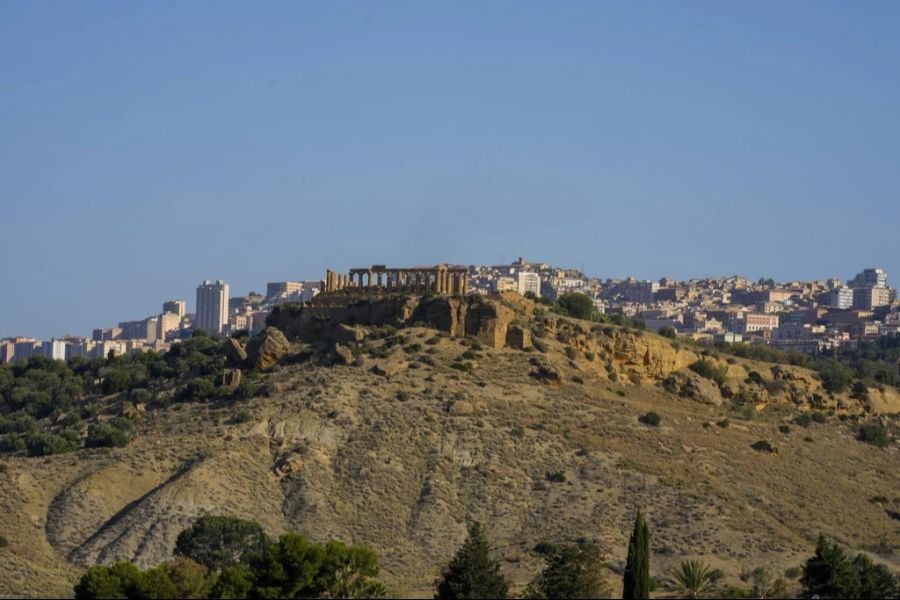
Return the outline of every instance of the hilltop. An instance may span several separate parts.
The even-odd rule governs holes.
[[[828,393],[816,371],[738,358],[629,327],[573,319],[514,294],[488,299],[398,295],[331,306],[283,305],[269,319],[273,328],[248,346],[265,373],[242,366],[245,380],[254,382],[247,398],[216,402],[171,402],[136,412],[114,393],[99,398],[101,418],[125,416],[134,422],[134,437],[125,447],[88,449],[40,458],[10,455],[0,476],[0,531],[10,541],[0,560],[0,595],[67,595],[84,566],[124,558],[149,566],[170,557],[177,534],[203,514],[226,514],[259,521],[272,535],[288,530],[371,545],[381,557],[386,584],[394,594],[426,596],[438,571],[465,537],[467,519],[482,521],[512,581],[523,587],[537,570],[541,558],[531,550],[541,541],[597,540],[608,552],[611,569],[620,570],[636,506],[647,515],[652,531],[653,574],[686,557],[702,557],[735,581],[742,569],[768,565],[778,573],[800,564],[821,532],[896,569],[900,566],[900,479],[896,443],[882,449],[855,439],[859,422],[892,423],[891,414],[900,412],[900,396],[893,388],[869,389],[866,394]],[[261,366],[259,357],[285,336],[287,345]],[[750,447],[768,441],[771,452]]]

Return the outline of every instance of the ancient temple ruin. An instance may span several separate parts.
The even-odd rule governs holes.
[[[443,264],[432,267],[389,268],[385,265],[374,265],[368,268],[360,268],[350,269],[348,273],[339,273],[327,269],[325,279],[322,283],[322,292],[356,295],[374,295],[388,293],[412,293],[421,294],[432,293],[444,295],[466,295],[468,288],[468,268],[463,266],[452,266]]]

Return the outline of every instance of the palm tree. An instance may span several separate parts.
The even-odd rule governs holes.
[[[676,567],[670,569],[669,574],[671,581],[675,587],[692,599],[700,598],[703,593],[709,590],[713,583],[712,578],[712,569],[706,564],[700,561],[690,560],[683,561]]]

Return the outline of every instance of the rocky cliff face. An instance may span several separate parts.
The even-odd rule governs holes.
[[[507,329],[515,316],[514,311],[503,304],[502,300],[472,295],[465,298],[441,296],[398,295],[354,301],[346,306],[326,306],[287,304],[276,306],[266,323],[281,330],[291,339],[314,343],[331,343],[339,340],[336,331],[341,325],[392,326],[399,327],[421,324],[449,333],[455,337],[473,336],[492,348],[501,348],[505,346]]]

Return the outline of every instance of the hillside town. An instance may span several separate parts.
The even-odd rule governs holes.
[[[847,281],[837,278],[825,280],[780,282],[763,279],[755,281],[739,276],[679,281],[665,277],[655,281],[628,278],[600,280],[573,269],[558,268],[545,263],[530,262],[521,257],[510,264],[457,266],[452,269],[460,274],[462,288],[467,292],[488,295],[511,291],[552,302],[568,292],[589,295],[600,315],[617,313],[643,323],[647,329],[700,342],[763,344],[782,350],[795,350],[814,355],[853,347],[860,341],[900,332],[900,304],[884,270],[868,267]],[[143,350],[167,351],[171,346],[201,330],[213,336],[226,336],[245,331],[252,335],[262,330],[273,307],[286,302],[310,302],[331,283],[325,280],[268,282],[264,294],[252,292],[244,296],[231,296],[227,282],[206,280],[197,285],[193,312],[188,312],[188,302],[182,298],[163,302],[159,313],[140,319],[94,329],[90,337],[70,335],[44,340],[23,336],[0,338],[0,361],[10,362],[41,354],[53,359],[100,358]],[[426,289],[437,289],[438,283],[426,282]]]

